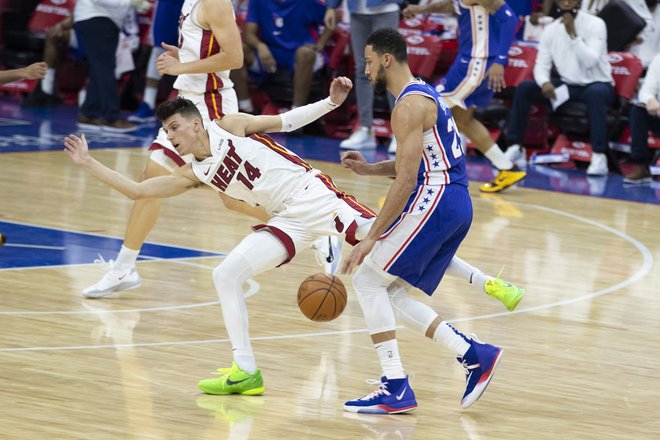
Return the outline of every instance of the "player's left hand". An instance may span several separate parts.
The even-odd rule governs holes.
[[[158,71],[162,76],[164,74],[177,75],[181,74],[180,69],[181,64],[179,60],[179,48],[168,44],[163,42],[162,47],[167,50],[158,57],[156,63],[156,67]]]
[[[71,158],[76,165],[84,165],[89,158],[89,150],[87,142],[84,134],[79,137],[73,134],[69,134],[64,140],[64,148],[66,152]]]
[[[340,270],[340,274],[350,274],[354,268],[361,264],[366,256],[371,252],[377,240],[372,238],[367,237],[355,246],[352,250],[348,257],[344,258]]]
[[[495,92],[499,92],[507,87],[504,78],[504,65],[497,63],[493,63],[489,69],[487,73],[488,79],[488,88]]]
[[[349,78],[341,76],[334,79],[333,80],[330,86],[330,91],[329,95],[333,103],[340,105],[343,103],[352,87],[352,82]]]

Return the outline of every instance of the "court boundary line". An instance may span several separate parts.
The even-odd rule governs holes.
[[[0,218],[0,222],[8,223],[21,226],[26,226],[45,229],[50,229],[65,232],[76,234],[95,236],[96,237],[123,240],[122,238],[109,235],[98,233],[80,231],[59,227],[55,227],[40,225],[28,222],[23,222]],[[181,246],[149,241],[144,243],[160,246],[174,247],[194,251],[213,253],[217,253],[217,251],[211,251],[213,250],[195,248],[187,246]]]
[[[539,306],[526,308],[509,312],[504,312],[454,319],[447,321],[453,323],[512,316],[548,309],[596,298],[619,290],[637,282],[649,273],[652,268],[654,261],[652,254],[644,244],[629,235],[594,220],[574,214],[540,205],[521,202],[511,202],[574,219],[591,225],[611,233],[630,243],[639,250],[643,258],[643,263],[637,272],[625,280],[614,285],[603,289],[573,298]],[[15,351],[42,351],[111,348],[119,348],[153,346],[182,345],[191,345],[209,343],[229,342],[227,338],[202,341],[175,341],[151,343],[121,344],[93,345],[89,346],[29,347],[0,348],[0,352]],[[317,336],[333,335],[364,332],[369,329],[355,329],[349,330],[314,333],[308,333],[281,335],[264,337],[250,337],[251,340],[293,339]],[[495,201],[484,199],[476,199],[492,203]],[[94,310],[90,313],[99,313]],[[135,309],[136,313],[141,309]]]

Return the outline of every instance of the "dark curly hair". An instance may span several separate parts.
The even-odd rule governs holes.
[[[367,40],[366,45],[372,46],[373,51],[377,53],[380,56],[386,53],[391,54],[397,62],[402,63],[407,62],[407,47],[406,42],[402,35],[397,30],[390,28],[381,28],[371,33]]]

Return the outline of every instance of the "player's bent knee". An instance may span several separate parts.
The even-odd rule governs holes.
[[[233,290],[241,288],[243,284],[250,277],[251,273],[248,263],[242,255],[230,255],[214,269],[212,275],[215,286],[219,293]]]

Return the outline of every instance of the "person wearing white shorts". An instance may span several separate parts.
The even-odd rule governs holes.
[[[205,125],[213,120],[238,111],[236,96],[229,75],[230,70],[240,68],[243,62],[243,54],[239,30],[235,21],[233,6],[230,0],[186,0],[182,6],[179,24],[179,47],[162,44],[165,51],[157,60],[156,67],[161,74],[177,75],[174,86],[181,94],[193,100],[199,108]],[[141,284],[141,279],[136,269],[136,261],[143,243],[158,219],[161,200],[157,198],[147,198],[135,202],[128,221],[123,244],[116,259],[109,262],[109,271],[96,283],[83,290],[83,296],[90,298],[102,298],[115,292],[135,288]],[[149,148],[152,152],[142,175],[142,179],[170,174],[186,163],[186,159],[179,156],[161,129],[157,137]]]

